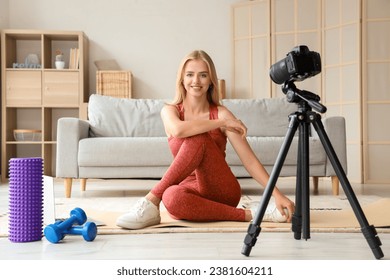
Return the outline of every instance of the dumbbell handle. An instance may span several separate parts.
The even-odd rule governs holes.
[[[66,230],[63,232],[64,234],[81,235],[83,236],[84,240],[88,241],[92,241],[96,238],[97,232],[97,227],[95,223],[93,222],[88,222],[83,226],[75,227],[71,227]]]
[[[63,231],[71,227],[72,227],[72,225],[77,223],[77,224],[81,225],[84,224],[87,219],[85,212],[80,208],[76,208],[71,211],[71,216],[67,219],[57,224],[56,222],[56,224],[57,228],[61,231]]]

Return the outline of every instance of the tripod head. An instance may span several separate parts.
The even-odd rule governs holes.
[[[325,113],[328,109],[318,101],[320,101],[320,97],[317,95],[311,92],[303,90],[300,90],[295,86],[294,81],[287,81],[283,83],[282,88],[283,93],[285,93],[288,102],[293,103],[303,103],[316,111],[320,113]]]

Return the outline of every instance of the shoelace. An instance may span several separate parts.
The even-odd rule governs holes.
[[[267,205],[264,215],[267,215],[272,214],[272,216],[276,208],[273,204],[268,204],[270,205]],[[249,209],[253,210],[253,213],[256,213],[258,209],[259,205],[260,204],[256,203],[253,206],[252,204],[250,208],[247,207],[249,206],[241,205],[245,208],[243,209]]]
[[[274,212],[275,208],[273,207],[267,207],[265,213],[266,214],[270,214]]]
[[[145,209],[147,205],[147,202],[144,200],[140,200],[142,201],[138,201],[136,205],[134,206],[133,210],[138,216],[142,217],[144,213]]]

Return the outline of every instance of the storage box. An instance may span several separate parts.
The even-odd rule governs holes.
[[[131,98],[132,96],[131,87],[132,89],[132,75],[130,71],[117,71],[111,70],[109,71],[97,71],[96,78],[96,93],[102,95],[120,98]]]

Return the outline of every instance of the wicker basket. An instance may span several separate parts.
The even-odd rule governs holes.
[[[132,96],[131,88],[132,88],[131,82],[132,80],[132,75],[130,71],[115,71],[109,70],[111,71],[97,71],[96,78],[96,90],[97,94],[103,95],[120,98],[131,98]]]

